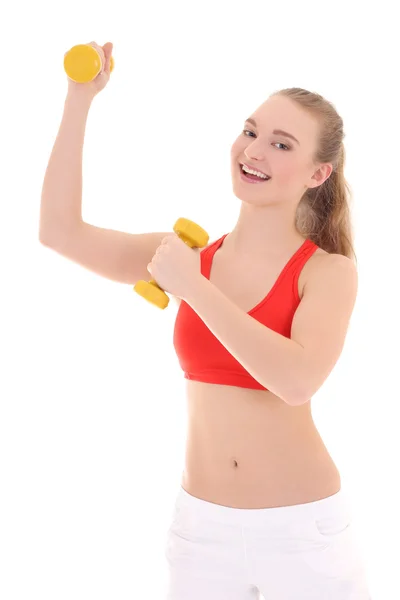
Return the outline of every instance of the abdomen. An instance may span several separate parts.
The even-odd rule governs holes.
[[[273,506],[284,506],[308,502],[331,495],[340,489],[340,475],[316,428],[311,415],[310,402],[296,407],[290,406],[270,392],[228,386],[212,385],[188,380],[187,385],[188,429],[184,477],[181,485],[192,495],[214,503],[240,508],[265,508]]]

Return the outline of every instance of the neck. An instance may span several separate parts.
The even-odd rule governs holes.
[[[295,216],[293,212],[283,211],[281,206],[252,206],[243,202],[241,208],[239,218],[234,228],[224,242],[225,249],[229,249],[232,253],[251,256],[282,256],[295,250],[307,239],[295,229]]]

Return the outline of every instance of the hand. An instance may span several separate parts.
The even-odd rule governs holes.
[[[102,63],[102,69],[95,79],[86,83],[78,83],[68,78],[68,93],[82,92],[91,96],[94,97],[106,86],[110,78],[110,63],[113,47],[112,43],[108,42],[102,47],[94,42],[87,44],[94,47],[100,55]]]
[[[201,279],[200,248],[190,248],[177,234],[173,233],[165,237],[156,251],[151,262],[147,265],[147,269],[157,283],[164,291],[182,299],[186,300]]]

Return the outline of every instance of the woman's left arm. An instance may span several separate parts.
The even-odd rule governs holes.
[[[186,301],[200,317],[211,331],[243,367],[262,385],[290,405],[296,406],[307,402],[319,389],[327,378],[341,354],[357,294],[358,282],[357,270],[353,262],[345,256],[337,254],[327,254],[320,257],[313,265],[304,288],[303,296],[293,318],[290,339],[263,325],[239,308],[206,278],[200,276]]]

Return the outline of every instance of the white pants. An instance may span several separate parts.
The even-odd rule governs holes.
[[[299,505],[260,509],[241,509],[222,506],[191,496],[181,487],[176,502],[172,521],[167,538],[166,557],[168,562],[169,576],[167,600],[258,600],[261,593],[264,600],[370,600],[361,554],[352,533],[352,517],[343,490],[325,499]]]

